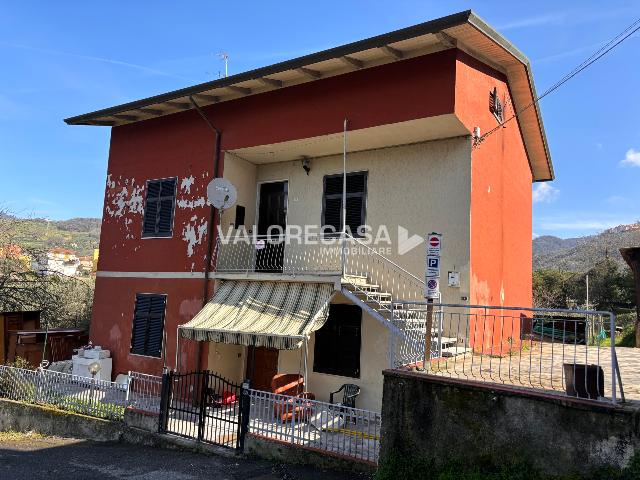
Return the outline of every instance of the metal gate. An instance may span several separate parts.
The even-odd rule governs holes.
[[[209,371],[202,371],[186,373],[169,372],[163,374],[159,431],[235,449],[243,449],[245,435],[248,423],[248,413],[244,411],[250,406],[247,392],[243,392],[243,387]]]

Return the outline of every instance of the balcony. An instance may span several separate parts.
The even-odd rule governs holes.
[[[232,278],[241,275],[258,274],[288,276],[321,276],[338,277],[342,275],[342,239],[338,236],[308,235],[278,235],[249,235],[219,238],[217,243],[214,257],[216,266],[214,274],[215,278]]]

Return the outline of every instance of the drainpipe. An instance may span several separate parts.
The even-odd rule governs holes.
[[[215,231],[215,225],[219,215],[217,209],[211,205],[210,212],[208,235],[208,242],[207,253],[205,263],[205,273],[203,287],[203,295],[202,300],[203,306],[207,304],[209,291],[210,267],[213,251],[214,242],[213,239]],[[200,106],[196,102],[192,96],[188,96],[190,101],[198,113],[202,118],[208,127],[214,132],[215,138],[215,146],[213,164],[213,178],[218,178],[220,167],[221,139],[221,131],[212,124]],[[198,342],[198,368],[200,368],[202,357],[202,342]]]

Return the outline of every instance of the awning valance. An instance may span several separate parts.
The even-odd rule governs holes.
[[[207,341],[251,346],[260,346],[281,349],[292,349],[299,348],[302,342],[312,332],[322,327],[327,320],[330,300],[334,292],[334,284],[325,283],[246,281],[237,281],[227,280],[220,283],[213,297],[193,319],[186,324],[179,327],[181,337],[198,341]]]

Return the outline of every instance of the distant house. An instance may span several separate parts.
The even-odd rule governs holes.
[[[78,268],[77,273],[83,275],[91,275],[94,271],[94,263],[93,256],[79,256],[78,259],[79,264]]]
[[[39,257],[32,260],[32,266],[33,270],[46,275],[58,274],[68,276],[76,276],[81,265],[80,259],[72,250],[61,248],[54,248],[45,254],[40,255]]]
[[[249,377],[256,388],[265,389],[274,373],[308,371],[307,388],[323,400],[343,383],[355,383],[363,389],[357,405],[378,410],[381,404],[382,370],[389,367],[399,323],[409,321],[401,301],[424,299],[425,251],[424,236],[433,231],[443,234],[441,300],[448,303],[531,306],[531,244],[532,182],[552,180],[553,171],[528,58],[472,12],[465,12],[237,75],[68,119],[67,124],[112,126],[91,336],[92,342],[112,351],[115,374],[132,370],[158,374],[163,366],[191,369],[207,368],[235,381]],[[207,203],[207,186],[214,176],[227,178],[238,190],[236,205],[217,213]],[[447,342],[455,342],[468,333],[444,331]],[[525,109],[516,121],[504,123],[514,112]],[[332,243],[345,226],[351,233]],[[303,233],[293,242],[293,230]]]

